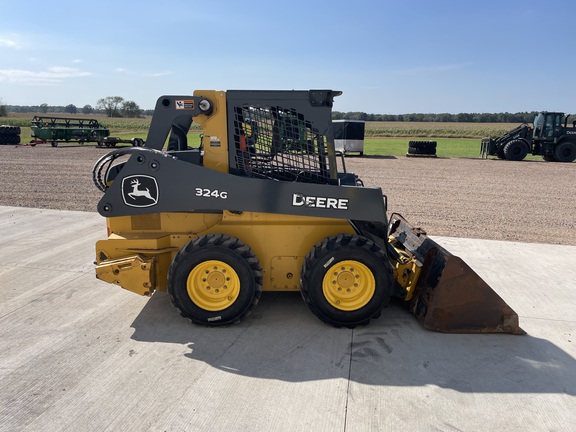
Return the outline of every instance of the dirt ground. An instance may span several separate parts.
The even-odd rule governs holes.
[[[347,170],[357,173],[367,186],[380,186],[388,199],[388,211],[402,214],[415,226],[420,226],[431,235],[556,244],[576,245],[576,164],[548,163],[541,161],[526,161],[518,162],[498,160],[389,157],[346,157]],[[92,168],[95,162],[111,149],[86,146],[52,147],[43,145],[35,146],[0,146],[0,205],[96,212],[97,203],[103,194],[92,183]]]

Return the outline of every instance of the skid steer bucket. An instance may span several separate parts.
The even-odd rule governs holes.
[[[499,333],[526,334],[519,326],[518,316],[494,290],[460,258],[453,255],[432,240],[421,229],[411,227],[406,220],[395,213],[390,219],[389,236],[391,243],[403,248],[403,253],[412,255],[420,268],[420,274],[411,295],[409,308],[425,328],[435,331],[450,333]]]

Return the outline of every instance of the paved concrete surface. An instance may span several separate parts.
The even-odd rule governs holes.
[[[0,431],[381,431],[385,430],[540,431],[573,431],[576,423],[576,246],[554,246],[447,238],[436,239],[452,252],[463,257],[518,313],[527,336],[497,335],[446,335],[423,330],[414,318],[397,305],[391,305],[379,320],[356,330],[330,328],[309,313],[298,293],[266,293],[252,315],[239,325],[227,328],[200,328],[179,317],[163,293],[149,300],[94,279],[93,264],[94,242],[105,235],[104,220],[97,214],[0,206]]]

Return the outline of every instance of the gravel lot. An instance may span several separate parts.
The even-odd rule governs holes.
[[[497,160],[389,157],[346,157],[347,170],[357,173],[364,181],[366,186],[380,186],[388,197],[388,211],[401,213],[415,226],[420,226],[432,235],[543,243],[576,245],[576,186],[575,182],[576,164],[548,163],[541,161],[528,161],[516,162]],[[87,146],[15,146],[0,146],[0,205],[85,211],[94,211],[102,193],[92,184],[92,168],[95,162],[110,149]]]

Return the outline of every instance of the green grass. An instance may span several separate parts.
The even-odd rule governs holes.
[[[478,157],[480,152],[480,140],[476,139],[457,139],[448,138],[436,139],[426,138],[437,142],[437,149],[436,153],[438,157]],[[411,138],[366,138],[364,155],[401,156],[405,156],[408,150],[408,144]]]
[[[379,122],[366,122],[366,137],[419,137],[427,139],[432,138],[481,138],[487,136],[496,136],[512,129],[518,124],[502,123],[470,123],[448,122]]]
[[[436,153],[437,157],[456,158],[479,158],[480,154],[480,139],[453,138],[425,138],[425,140],[432,140],[437,142],[437,148]],[[374,156],[405,156],[408,150],[408,144],[410,140],[417,140],[413,138],[369,138],[365,138],[364,154]],[[541,160],[540,156],[527,155],[526,160]]]

